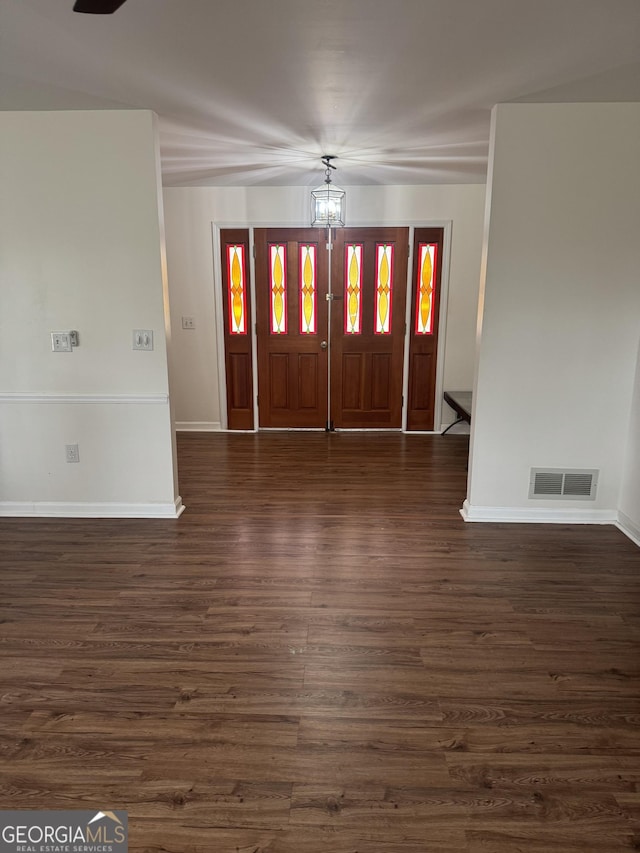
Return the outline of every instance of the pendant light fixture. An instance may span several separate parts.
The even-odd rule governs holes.
[[[323,155],[322,162],[325,167],[325,183],[311,192],[312,209],[311,214],[311,226],[328,227],[345,226],[346,191],[332,184],[331,171],[337,168],[330,162],[337,158],[333,155]]]

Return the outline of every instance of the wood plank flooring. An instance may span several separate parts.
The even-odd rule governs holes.
[[[465,494],[467,437],[270,433],[179,435],[180,484],[187,510],[178,521],[0,519],[0,808],[123,808],[129,812],[130,851],[156,853],[610,853],[640,849],[640,551],[613,527],[465,524],[457,513]]]

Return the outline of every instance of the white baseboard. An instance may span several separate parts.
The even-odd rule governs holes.
[[[567,509],[516,507],[503,507],[471,506],[466,499],[460,512],[465,522],[491,522],[557,524],[616,524],[618,520],[618,513],[614,510],[602,510],[571,508]]]
[[[185,509],[180,496],[172,503],[155,503],[145,504],[139,503],[99,502],[84,502],[80,503],[66,502],[0,502],[0,516],[23,517],[98,518],[158,518],[177,519]]]
[[[640,547],[640,527],[636,524],[625,514],[619,511],[616,525],[621,532],[622,532],[638,546]]]
[[[221,422],[180,422],[176,421],[175,425],[176,431],[195,432],[206,432],[221,431]]]

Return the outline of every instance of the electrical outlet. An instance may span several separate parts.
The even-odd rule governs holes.
[[[72,352],[71,332],[51,332],[52,351],[57,352]]]
[[[153,350],[153,330],[133,330],[133,350],[144,350],[149,351]]]
[[[79,448],[78,444],[66,444],[65,447],[66,455],[66,459],[67,463],[79,463]]]
[[[191,330],[195,329],[195,318],[191,316],[182,316],[182,328],[184,329]]]

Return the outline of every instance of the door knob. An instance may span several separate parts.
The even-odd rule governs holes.
[[[320,348],[323,350],[327,350],[328,346],[328,345],[327,341],[322,341],[320,344]]]

